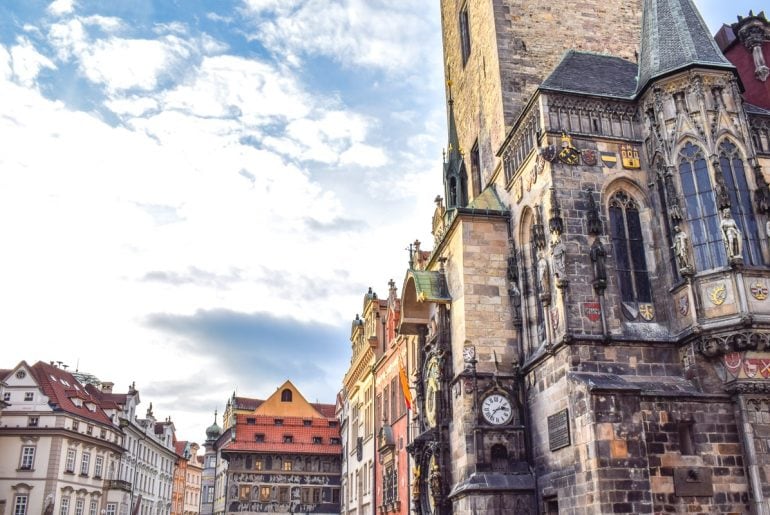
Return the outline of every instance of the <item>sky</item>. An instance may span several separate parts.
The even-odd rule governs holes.
[[[0,3],[0,343],[4,351],[0,368],[12,368],[20,361],[59,361],[111,383],[122,393],[135,381],[145,408],[152,402],[157,418],[172,417],[180,439],[198,441],[232,393],[264,399],[289,378],[311,402],[333,403],[350,360],[350,325],[369,286],[385,298],[391,277],[400,287],[408,261],[406,249],[415,238],[429,243],[433,198],[442,192],[441,153],[447,137],[438,0],[10,0]],[[695,0],[712,31],[761,4],[747,1]]]

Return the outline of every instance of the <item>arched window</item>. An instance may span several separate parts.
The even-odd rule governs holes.
[[[707,270],[727,266],[726,252],[722,239],[718,210],[706,161],[700,148],[688,142],[680,152],[679,171],[686,208],[686,216],[697,270]]]
[[[719,156],[720,166],[731,201],[731,214],[740,229],[743,239],[743,258],[745,263],[752,265],[758,265],[762,262],[756,221],[752,211],[750,192],[745,174],[743,162],[736,146],[727,140],[719,145]]]
[[[284,389],[281,394],[281,401],[284,402],[292,402],[292,394],[291,390],[287,389]]]
[[[637,303],[650,303],[652,299],[648,271],[645,256],[645,250],[641,227],[638,203],[623,191],[618,191],[611,198],[609,204],[609,215],[610,229],[616,270],[618,275],[621,298],[622,302],[632,309],[623,311],[632,314],[631,318],[636,318]]]
[[[532,210],[527,210],[522,218],[521,231],[521,258],[519,262],[521,266],[521,288],[523,300],[522,312],[524,335],[524,355],[530,355],[545,339],[544,315],[542,305],[539,299],[539,293],[537,278],[537,264],[538,258],[533,236],[534,217]]]

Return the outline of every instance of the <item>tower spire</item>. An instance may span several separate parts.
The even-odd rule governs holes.
[[[447,74],[448,102],[448,146],[444,158],[444,177],[446,205],[447,209],[452,209],[458,207],[464,207],[467,202],[467,176],[464,163],[464,153],[460,145],[455,118],[454,109],[454,100],[452,96],[452,83],[450,74],[448,70]]]
[[[735,70],[734,66],[724,57],[710,33],[707,26],[691,0],[645,0],[644,3],[637,93],[641,93],[646,88],[650,81],[693,66],[700,66]]]

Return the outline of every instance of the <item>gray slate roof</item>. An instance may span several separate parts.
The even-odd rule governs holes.
[[[641,92],[651,80],[693,65],[734,69],[733,65],[723,56],[698,11],[690,0],[644,0],[644,8],[638,83],[637,92]]]
[[[625,98],[630,98],[634,96],[637,84],[636,78],[637,72],[637,65],[618,57],[588,52],[570,50],[564,56],[556,68],[540,86],[541,90]]]

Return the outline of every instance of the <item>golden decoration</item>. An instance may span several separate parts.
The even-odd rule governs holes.
[[[753,297],[758,300],[762,301],[768,298],[768,289],[764,282],[758,280],[750,285],[750,291]]]
[[[655,313],[654,308],[652,304],[639,304],[639,312],[643,319],[647,321],[651,321],[654,317]]]
[[[718,306],[723,304],[725,302],[727,295],[726,286],[723,282],[708,291],[709,298],[713,304]]]

